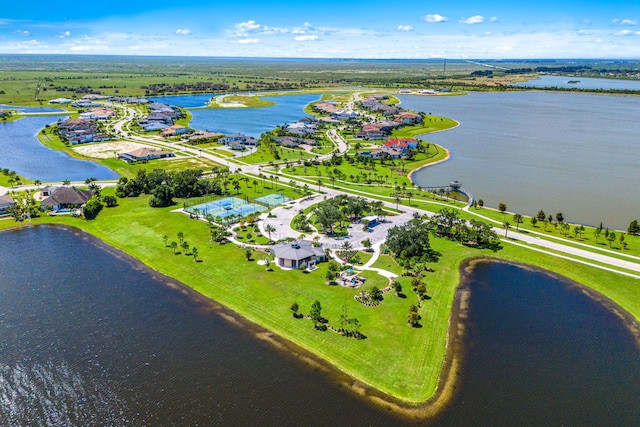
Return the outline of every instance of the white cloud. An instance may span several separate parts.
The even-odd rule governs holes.
[[[422,19],[427,22],[432,23],[436,23],[445,22],[449,20],[448,18],[438,14],[428,14],[424,16],[423,15]]]
[[[618,25],[633,26],[637,25],[637,21],[630,19],[615,19],[611,22]]]
[[[399,31],[408,32],[413,30],[413,27],[409,25],[400,25],[397,27],[397,31]]]
[[[303,35],[301,36],[297,36],[293,38],[297,41],[315,41],[319,39],[320,38],[316,35]]]
[[[135,51],[142,50],[152,50],[165,49],[169,47],[168,45],[164,44],[157,44],[155,45],[137,45],[129,46],[128,48]]]
[[[261,25],[256,23],[257,22],[253,20],[237,23],[234,26],[233,30],[227,30],[228,34],[238,37],[247,37],[251,33],[255,32],[261,28]]]
[[[489,20],[489,22],[494,23],[499,22],[498,18],[494,16],[495,17],[491,17]]]
[[[623,30],[616,33],[617,36],[636,36],[640,35],[640,31]]]
[[[15,33],[22,36],[29,36],[32,34],[28,31],[16,30]]]
[[[459,21],[459,23],[466,24],[470,25],[477,24],[484,22],[484,17],[479,15],[478,15],[467,18],[462,17]]]
[[[260,42],[260,40],[256,38],[244,38],[246,39],[241,39],[237,41],[238,43],[243,44],[255,44]]]
[[[109,49],[109,47],[104,45],[77,45],[70,48],[73,51],[105,51]]]
[[[63,39],[71,36],[71,32],[70,31],[66,31],[61,33],[56,37]]]
[[[188,29],[177,29],[176,32],[177,35],[188,35],[192,34],[192,31]]]

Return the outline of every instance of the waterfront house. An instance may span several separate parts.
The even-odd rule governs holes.
[[[92,197],[93,193],[91,190],[81,190],[74,187],[58,187],[47,197],[42,200],[41,207],[45,209],[50,208],[54,210],[77,207],[81,206],[86,203],[88,199]]]
[[[14,205],[14,202],[11,196],[7,194],[0,196],[0,216],[3,216],[8,214],[8,209]]]
[[[180,125],[172,125],[162,131],[161,134],[162,137],[171,137],[181,135],[187,133],[188,129],[184,126]]]

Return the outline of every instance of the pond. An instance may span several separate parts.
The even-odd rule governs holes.
[[[413,181],[422,186],[439,186],[458,179],[477,199],[483,199],[486,205],[496,207],[503,201],[509,211],[533,216],[541,209],[550,214],[562,212],[566,221],[596,226],[602,220],[605,227],[626,229],[631,220],[640,218],[640,169],[637,164],[640,153],[640,120],[640,97],[540,92],[512,92],[507,93],[471,93],[465,96],[401,96],[402,106],[408,109],[452,118],[460,122],[460,127],[448,131],[424,135],[422,139],[442,145],[451,151],[451,160],[422,170],[413,175]]]
[[[223,318],[224,310],[79,231],[42,226],[0,232],[1,245],[10,248],[0,259],[0,397],[0,418],[10,425],[300,425],[399,425],[407,422],[345,390],[330,377],[255,337],[256,329],[237,326]],[[618,317],[574,287],[552,276],[504,264],[478,264],[466,285],[471,291],[464,365],[457,393],[451,405],[438,418],[418,423],[444,425],[637,425],[640,418],[640,354],[635,339]]]
[[[75,159],[65,153],[50,149],[41,144],[36,136],[43,127],[55,123],[58,119],[65,120],[65,116],[32,116],[9,122],[0,122],[0,168],[7,168],[14,171],[19,175],[34,180],[39,180],[44,182],[69,180],[73,181],[84,180],[90,177],[101,179],[116,179],[118,174],[106,167],[90,161]]]

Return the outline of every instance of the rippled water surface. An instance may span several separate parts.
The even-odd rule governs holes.
[[[466,96],[439,97],[401,96],[403,108],[452,118],[460,122],[460,126],[452,130],[426,135],[421,138],[444,146],[452,153],[449,161],[424,169],[413,175],[414,181],[423,186],[438,186],[457,179],[477,198],[483,199],[486,205],[496,207],[503,201],[509,211],[533,216],[541,209],[550,214],[562,212],[566,221],[597,226],[602,221],[606,227],[626,229],[631,221],[640,217],[640,168],[637,160],[640,156],[640,97],[557,93],[505,93],[471,93]]]
[[[256,338],[253,332],[225,321],[210,304],[183,291],[180,287],[81,233],[45,226],[0,232],[0,389],[0,424],[37,426],[138,425],[402,425],[406,422],[384,409],[378,409],[336,385],[332,379]],[[471,292],[467,353],[455,401],[438,419],[424,420],[418,424],[452,425],[598,425],[635,426],[640,420],[640,354],[635,341],[620,319],[580,292],[551,277],[508,265],[486,264],[477,267],[469,285]],[[380,361],[381,370],[390,361]]]

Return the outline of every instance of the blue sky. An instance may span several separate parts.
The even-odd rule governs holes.
[[[246,0],[241,2],[192,0],[183,2],[159,0],[145,2],[117,0],[102,2],[60,2],[27,0],[0,11],[0,53],[118,54],[138,55],[280,57],[395,58],[623,58],[640,59],[640,1],[552,1],[522,2],[498,0],[491,2],[449,1],[395,2],[390,0],[350,1],[327,0],[318,2],[282,1],[275,3]]]

